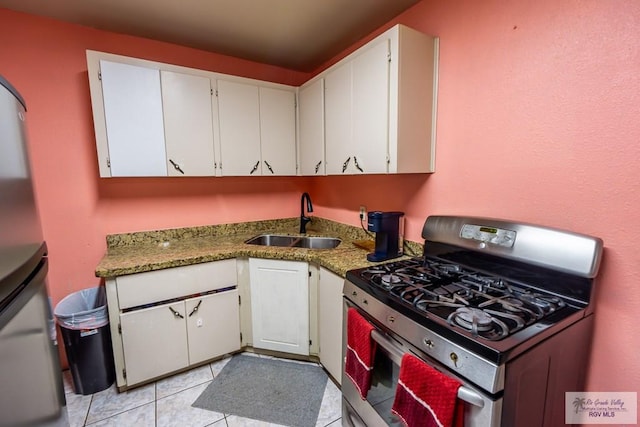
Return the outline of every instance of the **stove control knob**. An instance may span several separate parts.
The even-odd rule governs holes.
[[[430,349],[434,347],[435,346],[434,342],[429,339],[424,338],[423,342],[427,348],[428,347]]]
[[[364,299],[363,302],[363,304],[368,305],[368,300]]]
[[[457,367],[458,356],[457,355],[455,352],[451,352],[449,356],[450,356],[450,358],[453,362],[455,367]]]
[[[352,296],[357,296],[358,295],[357,291],[352,291]]]
[[[390,323],[394,323],[395,319],[396,318],[392,315],[390,315],[387,317],[387,321]]]

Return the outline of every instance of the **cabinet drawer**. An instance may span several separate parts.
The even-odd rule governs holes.
[[[237,285],[236,259],[197,264],[117,277],[116,282],[120,309],[128,308],[181,297],[231,286]]]

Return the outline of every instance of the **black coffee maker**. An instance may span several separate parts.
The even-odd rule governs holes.
[[[377,262],[395,258],[403,255],[403,220],[404,212],[388,212],[374,211],[368,213],[368,230],[376,233],[375,238],[375,252],[367,254],[367,260]]]

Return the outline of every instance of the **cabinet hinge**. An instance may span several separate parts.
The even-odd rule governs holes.
[[[313,345],[312,344],[312,340],[309,340],[309,346]]]
[[[242,296],[238,295],[239,303],[240,306],[241,304],[241,297]]]
[[[391,52],[388,52],[387,55],[389,64],[390,63],[391,63],[392,58],[391,57]]]
[[[125,379],[127,378],[126,369],[124,369],[122,370],[123,374],[123,378]]]
[[[219,95],[217,88],[215,91],[215,96],[218,97]]]
[[[308,276],[311,277],[312,277],[312,272],[310,271],[308,271]]]
[[[122,334],[122,331],[121,324],[118,324],[118,333],[121,334]]]
[[[210,94],[213,95],[214,95],[214,93],[213,89],[210,89]]]
[[[98,70],[98,79],[101,80],[101,72],[102,71]]]
[[[110,158],[107,158],[106,160],[107,166],[109,169],[111,165],[110,164]]]
[[[240,340],[242,343],[242,333],[240,333]]]

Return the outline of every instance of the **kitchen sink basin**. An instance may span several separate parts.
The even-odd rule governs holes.
[[[289,247],[296,248],[319,249],[332,249],[336,247],[341,243],[340,239],[328,237],[293,236],[269,234],[264,234],[253,237],[244,243],[263,246]]]

